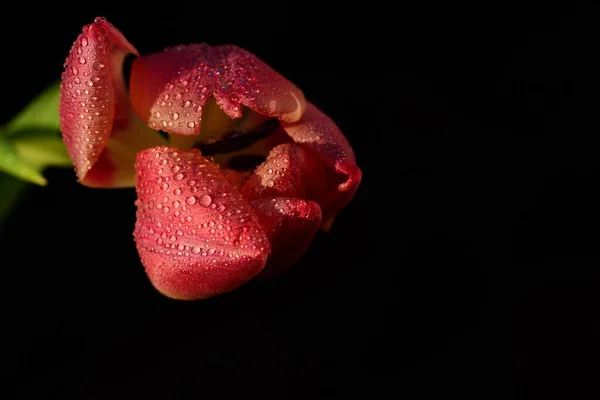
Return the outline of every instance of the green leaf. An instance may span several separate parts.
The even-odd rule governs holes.
[[[14,146],[4,137],[0,135],[0,169],[14,176],[27,181],[41,185],[46,185],[46,180],[37,168],[33,165],[25,161],[17,152]]]
[[[41,172],[47,166],[73,166],[60,136],[60,120],[58,110],[60,99],[60,83],[56,82],[48,87],[34,99],[13,119],[0,130],[0,222],[5,218],[29,186],[27,182],[43,185],[47,183]]]
[[[31,134],[21,131],[16,133],[12,143],[15,149],[20,156],[31,164],[43,167],[49,166],[68,167],[72,167],[72,162],[68,154],[62,138],[54,132],[37,131]]]
[[[31,102],[12,120],[3,129],[5,135],[12,135],[19,131],[23,131],[42,130],[46,132],[51,131],[60,132],[60,119],[58,109],[60,98],[60,83],[56,82],[47,88]]]

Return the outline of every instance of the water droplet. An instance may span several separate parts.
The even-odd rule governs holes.
[[[177,188],[172,192],[176,195],[180,195],[182,191],[180,190],[182,189]]]
[[[193,196],[191,196],[186,199],[186,203],[189,205],[194,205],[196,202],[196,198]]]
[[[199,247],[195,246],[192,249],[192,253],[197,254],[199,254],[201,250]]]
[[[174,235],[171,235],[170,238],[171,241],[176,241],[177,239],[178,238]]]
[[[175,96],[175,100],[180,100],[182,98],[182,94],[181,93],[177,93]]]
[[[209,207],[212,202],[212,199],[210,195],[206,194],[205,194],[201,196],[199,200],[200,200],[200,204],[205,207]]]
[[[195,127],[195,123],[193,121],[189,121],[191,122],[188,122],[187,126],[190,128],[194,128]]]
[[[184,108],[186,108],[190,107],[191,103],[189,100],[184,103]]]
[[[159,111],[157,111],[154,113],[154,117],[156,118],[160,118],[161,114]]]
[[[273,172],[274,171],[270,168],[267,170],[268,174],[272,174]]]
[[[94,62],[93,65],[93,69],[97,71],[102,70],[100,69],[104,68],[104,64],[99,62]]]
[[[72,73],[75,75],[77,75],[79,72],[76,66],[73,66],[72,69]]]
[[[173,112],[172,118],[173,120],[177,120],[179,118],[179,114],[175,112],[174,114]]]
[[[165,182],[165,184],[164,182],[161,186],[162,190],[167,190],[169,188],[169,184]]]
[[[93,86],[93,82],[91,80],[87,82],[87,86],[92,87]]]
[[[272,179],[270,179],[266,181],[267,186],[272,187],[274,186],[274,183]]]
[[[177,174],[172,178],[177,181],[181,181],[184,177],[184,174],[183,173],[179,173]]]
[[[79,59],[79,63],[83,65],[86,63],[86,59],[82,56],[80,56]]]
[[[82,38],[81,43],[81,44],[83,47],[87,47],[88,43],[88,40],[86,38]]]

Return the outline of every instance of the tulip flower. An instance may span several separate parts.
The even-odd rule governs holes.
[[[303,254],[319,228],[328,230],[335,217],[354,196],[361,179],[352,148],[335,123],[314,105],[306,101],[302,91],[250,52],[232,45],[214,46],[194,44],[170,48],[158,53],[140,56],[119,30],[102,18],[84,27],[71,48],[62,77],[60,107],[61,131],[79,182],[90,187],[107,188],[136,186],[137,218],[133,235],[141,261],[150,280],[158,291],[171,298],[192,300],[206,298],[233,290],[256,276],[271,276],[289,267]]]

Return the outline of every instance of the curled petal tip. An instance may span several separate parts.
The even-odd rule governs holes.
[[[321,205],[323,213],[323,229],[328,230],[335,217],[347,204],[354,196],[362,179],[362,173],[356,162],[354,153],[349,143],[336,124],[313,104],[307,103],[306,111],[300,120],[293,123],[282,123],[283,128],[293,141],[306,150],[308,185],[309,197],[315,200]]]
[[[252,208],[216,165],[201,155],[197,149],[186,151],[163,146],[141,151],[138,155],[136,164],[137,218],[134,235],[141,260],[152,283],[159,291],[169,297],[190,300],[206,298],[233,290],[250,279],[262,270],[271,250],[268,240]]]
[[[140,57],[134,61],[130,84],[132,101],[137,114],[153,128],[180,135],[199,135],[203,115],[208,98],[214,97],[219,107],[231,118],[238,118],[242,116],[242,107],[245,106],[261,114],[290,122],[297,121],[302,116],[306,104],[303,92],[250,52],[232,45],[213,47],[203,44],[173,47],[162,52]]]

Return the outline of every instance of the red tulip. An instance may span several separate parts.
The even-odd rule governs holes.
[[[117,29],[101,17],[86,26],[73,44],[62,75],[60,112],[62,133],[79,181],[90,187],[125,187],[135,185],[137,192],[137,219],[134,236],[140,258],[153,285],[166,296],[178,299],[200,299],[231,291],[257,275],[273,275],[290,266],[306,249],[319,227],[327,230],[335,217],[353,197],[362,178],[351,147],[334,122],[304,98],[302,91],[248,51],[231,45],[212,47],[205,44],[173,47],[155,54],[141,56]],[[123,67],[129,54],[134,56],[128,88],[123,75]]]

